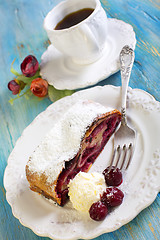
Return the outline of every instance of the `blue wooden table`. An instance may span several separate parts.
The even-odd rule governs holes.
[[[38,61],[49,44],[47,36],[42,26],[44,18],[50,9],[61,1],[58,0],[0,0],[0,96],[0,240],[33,240],[48,239],[36,235],[29,229],[22,226],[18,220],[12,215],[11,208],[6,200],[5,191],[3,184],[3,177],[8,157],[24,128],[28,126],[36,116],[48,106],[52,102],[47,98],[40,101],[37,97],[32,96],[28,99],[24,97],[17,99],[12,106],[8,101],[12,96],[7,87],[8,82],[14,77],[10,70],[11,63],[15,57],[16,59],[14,66],[17,71],[20,71],[19,65],[26,55],[31,54],[36,56]],[[102,5],[106,11],[108,17],[120,19],[132,25],[136,34],[137,42],[135,53],[136,55],[131,78],[130,85],[133,88],[137,88],[145,90],[154,96],[160,102],[160,17],[160,0],[145,0],[141,1],[135,0],[118,0],[101,0]],[[160,240],[160,196],[159,193],[153,204],[139,214],[136,218],[126,225],[114,232],[102,235],[96,238],[98,240],[121,240],[142,239],[151,240],[153,239]],[[118,86],[120,85],[120,73],[118,72],[97,85],[112,84]]]

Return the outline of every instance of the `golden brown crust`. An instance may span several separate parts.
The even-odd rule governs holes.
[[[56,183],[55,181],[52,185],[47,182],[47,176],[45,174],[41,174],[34,172],[34,173],[29,170],[29,167],[27,163],[26,168],[26,176],[28,181],[30,185],[30,189],[33,191],[37,192],[42,195],[49,199],[56,201],[60,206],[61,202],[57,195],[55,189]]]

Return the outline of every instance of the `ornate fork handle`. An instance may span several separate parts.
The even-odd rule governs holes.
[[[121,72],[122,88],[122,101],[121,105],[122,121],[122,125],[126,125],[127,124],[126,115],[126,103],[127,93],[128,85],[132,68],[134,60],[134,52],[128,45],[124,46],[120,53],[120,68]]]

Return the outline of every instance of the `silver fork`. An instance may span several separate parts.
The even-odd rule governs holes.
[[[122,93],[121,104],[121,112],[122,116],[120,128],[117,131],[114,136],[114,151],[113,155],[108,171],[110,171],[112,167],[113,166],[114,166],[116,171],[117,166],[120,169],[126,170],[129,166],[133,153],[135,142],[135,136],[136,134],[134,130],[127,125],[126,112],[126,102],[128,85],[131,72],[134,60],[134,51],[128,46],[124,46],[120,53],[120,63],[121,77],[122,85],[121,89]]]

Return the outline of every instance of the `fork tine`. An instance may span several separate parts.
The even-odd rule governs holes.
[[[121,164],[120,169],[121,171],[123,167],[126,160],[127,154],[127,150],[126,143],[123,147],[124,154],[123,157],[122,163]]]
[[[110,171],[113,165],[114,161],[116,158],[117,155],[117,159],[115,163],[115,170],[116,170],[118,163],[120,159],[121,153],[120,145],[118,145],[118,147],[114,149],[114,153],[113,154],[112,159],[109,166],[108,173]],[[118,157],[117,154],[116,153],[118,153]]]
[[[121,156],[121,151],[122,153],[120,145],[118,145],[117,150],[118,155],[117,160],[116,162],[114,171],[115,171],[117,167]]]
[[[127,165],[125,169],[126,170],[127,170],[131,161],[133,153],[133,144],[131,142],[128,148],[130,151],[129,150],[130,154],[129,152],[129,157]]]
[[[111,162],[109,166],[108,172],[110,172],[111,169],[113,165],[114,159],[116,154],[116,150],[115,148],[113,153]]]

